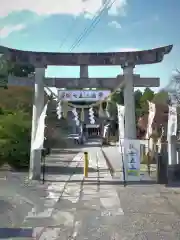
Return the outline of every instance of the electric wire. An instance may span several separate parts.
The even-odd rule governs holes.
[[[67,41],[69,37],[72,33],[72,32],[77,26],[77,17],[74,22],[73,20],[73,25],[72,23],[70,27],[69,28],[69,29],[65,35],[65,36],[62,40],[60,44],[59,49],[63,49],[62,48]]]
[[[79,46],[82,40],[86,38],[96,26],[99,22],[100,21],[102,16],[107,8],[110,8],[112,5],[116,0],[114,0],[111,4],[111,0],[107,1],[99,8],[99,9],[96,13],[96,14],[93,18],[91,24],[84,29],[83,31],[75,41],[74,44],[73,43],[70,49],[70,53],[73,49],[74,51],[74,48]]]
[[[77,17],[75,21],[75,23],[73,20],[73,24],[72,24],[67,32],[67,33],[63,39],[60,44],[60,47],[59,48],[61,49],[67,41],[73,30],[76,28],[77,24]],[[97,19],[95,18],[98,17],[101,12],[102,9],[103,11],[104,6],[107,6],[105,5],[111,2],[111,0],[108,0],[103,4],[104,5],[100,7],[93,17],[92,22]],[[84,31],[88,29],[88,27],[89,26],[85,27]],[[76,38],[75,42],[78,41],[76,40],[80,38]],[[80,37],[82,34],[81,32]]]
[[[95,16],[93,18],[90,25],[84,29],[82,33],[77,37],[75,41],[70,48],[70,52],[76,47],[77,47],[81,44],[82,40],[84,40],[89,35],[99,22],[100,22],[101,18],[106,10],[111,8],[112,6],[116,1],[117,0],[107,0],[100,8],[97,12]]]

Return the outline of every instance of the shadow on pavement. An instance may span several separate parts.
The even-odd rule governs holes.
[[[0,239],[4,239],[17,238],[17,237],[20,238],[32,238],[33,236],[33,229],[31,228],[0,228]]]
[[[83,147],[86,148],[99,147],[102,145],[98,144],[84,144]]]
[[[78,154],[79,152],[78,148],[77,150],[73,149],[74,150],[68,149],[53,149],[51,150],[52,154]]]
[[[83,174],[84,170],[84,168],[82,167],[70,167],[64,166],[66,167],[60,166],[45,166],[45,174],[56,174],[67,175],[65,174],[69,175],[78,174]],[[97,172],[97,170],[93,168],[88,168],[88,171],[91,172]]]
[[[52,161],[54,163],[66,164],[69,164],[73,161],[71,160],[60,160],[57,158],[53,158],[49,159],[46,159],[45,163],[46,161],[46,164],[50,164],[51,163],[52,165]]]
[[[155,185],[158,183],[154,181],[130,181],[126,183],[125,183],[122,181],[112,181],[114,180],[110,181],[106,180],[105,181],[101,180],[100,181],[94,180],[90,180],[84,179],[82,180],[68,180],[68,183],[79,183],[83,181],[85,185],[97,185],[97,183],[100,185],[127,185],[125,186],[132,185]],[[49,180],[47,179],[44,181],[49,182],[65,182],[67,181],[57,180]]]
[[[167,188],[180,188],[180,181],[176,181],[178,182],[170,182],[167,184],[166,185]]]

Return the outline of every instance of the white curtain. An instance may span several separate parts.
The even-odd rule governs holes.
[[[177,106],[173,105],[175,106],[169,106],[168,122],[167,137],[168,140],[171,136],[176,136],[177,130]]]
[[[148,101],[149,109],[148,121],[147,128],[146,139],[149,139],[150,135],[151,137],[152,131],[152,125],[156,112],[156,107],[154,103]]]
[[[44,106],[44,108],[41,114],[38,122],[38,126],[36,131],[36,135],[34,141],[32,145],[32,150],[39,150],[43,149],[44,140],[44,136],[45,122],[46,115],[48,103]]]

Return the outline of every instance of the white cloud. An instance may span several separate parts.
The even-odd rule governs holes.
[[[0,17],[4,17],[8,15],[10,13],[14,11],[30,10],[31,11],[36,13],[40,15],[61,14],[70,14],[76,16],[81,15],[79,14],[84,14],[89,17],[96,13],[97,12],[99,8],[103,6],[104,0],[26,0],[28,1],[22,0],[1,0]],[[122,14],[126,11],[124,9],[127,3],[127,0],[116,0],[112,6],[109,10],[109,14],[112,15],[116,15],[120,13]],[[109,0],[112,2],[115,0]]]
[[[120,11],[121,15],[126,15],[125,11],[125,7],[127,4],[127,0],[116,0],[113,4],[111,8],[109,10],[109,14],[112,15],[118,15]]]
[[[119,29],[121,28],[121,26],[117,21],[113,21],[108,24],[111,28],[112,27]]]
[[[5,38],[11,33],[15,31],[19,31],[25,28],[25,25],[21,24],[17,24],[19,25],[13,25],[15,26],[9,25],[8,25],[2,28],[0,28],[0,38]]]

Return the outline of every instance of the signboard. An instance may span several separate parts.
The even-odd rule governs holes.
[[[86,128],[99,128],[101,126],[98,124],[88,124],[87,123]]]
[[[58,90],[58,95],[60,100],[61,99],[63,101],[68,101],[75,102],[79,101],[96,102],[96,101],[103,100],[110,95],[111,92],[108,90]]]
[[[124,160],[125,164],[126,180],[129,181],[140,181],[140,142],[139,140],[125,139],[124,142],[124,154],[125,158]]]

